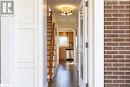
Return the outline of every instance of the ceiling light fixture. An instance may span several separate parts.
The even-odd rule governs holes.
[[[64,16],[68,16],[72,15],[72,8],[70,7],[64,7],[60,8],[60,14]]]

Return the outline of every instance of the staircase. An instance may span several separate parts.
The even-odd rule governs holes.
[[[47,16],[47,61],[48,75],[48,80],[52,80],[54,75],[55,69],[55,59],[54,61],[55,57],[55,23],[52,23],[52,16]]]

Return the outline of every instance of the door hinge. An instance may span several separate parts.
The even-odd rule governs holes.
[[[88,48],[88,42],[86,42],[86,48]]]
[[[86,6],[87,8],[88,6],[88,1],[85,2]]]

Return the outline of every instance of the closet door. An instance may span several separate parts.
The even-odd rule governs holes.
[[[15,5],[16,3],[16,8],[15,6],[16,12],[16,19],[15,28],[16,26],[15,31],[15,87],[35,87],[35,75],[36,69],[35,65],[36,63],[35,58],[36,60],[35,53],[35,32],[37,28],[38,30],[37,25],[38,23],[36,18],[38,18],[37,13],[37,4],[38,0],[16,0]]]

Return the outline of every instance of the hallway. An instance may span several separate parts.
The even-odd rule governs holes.
[[[78,87],[77,75],[76,71],[77,73],[77,71],[74,65],[72,64],[67,64],[65,65],[59,65],[56,75],[53,82],[48,86],[51,87]]]

